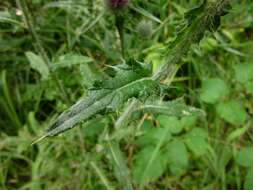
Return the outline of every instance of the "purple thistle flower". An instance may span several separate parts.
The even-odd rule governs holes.
[[[129,1],[127,0],[105,0],[107,1],[107,5],[112,9],[119,9],[123,8],[127,5]]]

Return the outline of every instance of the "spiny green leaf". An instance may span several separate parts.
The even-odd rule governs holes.
[[[205,116],[205,112],[203,110],[190,106],[186,105],[183,101],[179,100],[176,100],[172,101],[153,101],[147,102],[143,105],[135,109],[137,110],[134,111],[142,111],[151,113],[156,114],[161,114],[169,116],[181,117],[193,115],[200,116]]]
[[[207,0],[202,0],[200,4],[197,6],[187,11],[184,15],[185,19],[187,19],[190,24],[197,16],[198,16],[202,14],[204,9],[206,5]]]
[[[146,97],[150,95],[148,94],[153,94],[160,90],[159,84],[148,77],[152,73],[146,67],[145,65],[141,65],[141,63],[135,63],[136,65],[129,64],[128,66],[124,65],[119,70],[117,75],[113,78],[109,80],[100,82],[95,84],[92,88],[88,96],[88,97],[82,99],[72,106],[67,110],[61,114],[52,126],[46,132],[45,136],[52,136],[57,135],[75,126],[79,123],[88,119],[96,114],[103,112],[107,112],[114,111],[124,104],[129,98],[136,97]]]
[[[172,44],[168,47],[172,47],[176,44],[181,41],[181,40],[188,31],[193,22],[195,21],[197,17],[201,15],[206,4],[206,0],[202,0],[202,2],[197,6],[189,10],[184,13],[184,17],[183,19],[178,25],[176,29],[176,37],[172,42]]]

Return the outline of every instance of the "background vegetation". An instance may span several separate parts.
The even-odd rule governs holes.
[[[206,116],[187,113],[180,117],[158,114],[135,113],[127,124],[115,129],[114,124],[124,109],[120,109],[115,113],[98,115],[70,131],[56,137],[47,139],[30,147],[32,141],[41,135],[59,114],[87,93],[94,81],[108,79],[113,75],[113,67],[122,62],[120,48],[119,36],[115,27],[113,14],[104,4],[103,0],[78,0],[66,1],[28,0],[29,15],[25,16],[21,9],[23,0],[19,1],[3,0],[0,4],[0,189],[62,190],[83,189],[167,189],[181,190],[210,189],[253,190],[253,136],[252,132],[253,98],[253,4],[252,0],[231,1],[232,9],[229,14],[222,18],[221,27],[214,33],[208,32],[198,45],[193,45],[175,74],[167,78],[167,84],[171,83],[172,88],[164,95],[163,100],[183,99],[187,104],[205,110]],[[182,21],[185,12],[199,4],[198,0],[132,0],[125,15],[125,44],[126,56],[148,63],[152,62],[154,71],[162,61],[166,46],[175,36]]]

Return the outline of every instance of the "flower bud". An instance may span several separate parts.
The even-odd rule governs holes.
[[[152,32],[153,28],[152,23],[153,22],[144,20],[140,22],[137,26],[137,30],[139,34],[142,38],[149,38],[152,34],[153,30]]]
[[[128,4],[129,0],[106,0],[106,3],[109,8],[115,10],[124,8]]]

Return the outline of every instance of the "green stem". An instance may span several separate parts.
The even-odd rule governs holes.
[[[90,163],[92,167],[100,179],[103,185],[104,185],[107,190],[114,190],[114,188],[111,184],[107,178],[104,173],[106,173],[100,169],[96,164],[94,161],[91,161]]]
[[[167,56],[167,60],[165,62],[152,77],[153,80],[160,81],[165,80],[169,75],[173,69],[173,68],[177,67],[181,63],[182,59],[187,53],[190,49],[191,45],[195,44],[200,42],[204,35],[207,30],[210,30],[210,28],[215,22],[215,20],[220,18],[220,17],[224,15],[224,9],[230,4],[230,0],[218,0],[214,2],[212,1],[207,3],[203,12],[198,15],[196,19],[189,25],[185,32],[180,37],[179,41],[173,47],[169,52]],[[133,105],[131,104],[126,108],[127,112],[131,112],[131,108],[129,111],[129,107]],[[125,123],[127,122],[122,120],[121,123]],[[124,112],[123,115],[125,114]]]
[[[115,14],[115,24],[117,28],[118,33],[120,38],[121,52],[123,58],[125,58],[125,49],[124,34],[124,18],[119,14]]]
[[[205,8],[202,13],[198,16],[197,17],[180,37],[180,41],[171,49],[166,61],[157,72],[157,73],[154,74],[153,79],[156,80],[160,81],[165,80],[170,70],[170,66],[180,64],[180,63],[182,59],[187,53],[190,49],[191,45],[195,44],[200,42],[204,35],[207,30],[210,30],[211,26],[213,26],[217,19],[219,19],[224,14],[224,10],[229,4],[229,0],[218,0],[215,2],[209,2],[205,7]]]

